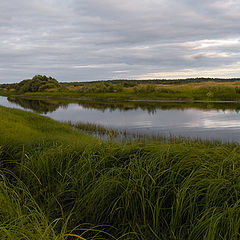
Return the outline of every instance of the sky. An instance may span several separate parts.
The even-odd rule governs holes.
[[[196,77],[212,77],[229,78],[240,77],[240,0],[138,0],[20,0],[0,0],[0,83],[9,83],[31,78],[35,75],[42,74],[53,77],[62,82],[119,79],[170,79]]]

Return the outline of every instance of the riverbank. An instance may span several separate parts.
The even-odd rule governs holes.
[[[238,239],[240,234],[239,224],[240,218],[239,210],[240,194],[239,184],[240,160],[240,147],[236,144],[223,144],[216,142],[182,140],[169,142],[153,141],[144,144],[131,142],[125,143],[103,142],[73,129],[68,125],[56,122],[48,118],[31,113],[0,107],[0,153],[1,174],[0,197],[2,203],[0,207],[1,220],[0,225],[0,239],[76,239],[78,235],[85,239],[119,239],[139,239],[143,240],[162,239]]]
[[[150,84],[139,84],[133,87],[124,87],[119,84],[119,88],[115,86],[118,84],[112,84],[117,90],[116,91],[110,87],[104,88],[105,85],[101,84],[86,84],[82,86],[70,86],[62,88],[58,90],[56,89],[40,92],[34,92],[18,93],[13,90],[9,91],[5,90],[0,90],[0,95],[10,96],[15,95],[27,97],[56,98],[78,100],[87,100],[132,101],[157,101],[161,102],[168,101],[175,101],[184,102],[188,101],[193,102],[232,102],[240,101],[240,82],[205,82],[203,83],[198,83],[178,84],[172,85]]]

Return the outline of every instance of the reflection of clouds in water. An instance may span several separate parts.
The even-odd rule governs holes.
[[[234,120],[234,119],[239,117],[237,113],[232,111],[218,111],[214,110],[210,111],[205,111],[190,109],[184,111],[180,110],[157,110],[154,114],[150,114],[146,111],[139,109],[130,110],[126,111],[118,110],[114,110],[107,109],[103,112],[100,110],[85,108],[76,104],[69,104],[67,109],[59,109],[53,113],[47,114],[48,116],[60,121],[73,121],[90,122],[100,124],[104,126],[111,127],[118,127],[131,129],[138,128],[147,128],[162,129],[174,131],[174,129],[185,128],[207,128],[226,127],[239,126],[236,121],[235,123],[229,121],[229,118]]]
[[[83,112],[84,108],[84,107],[81,106],[74,103],[71,103],[67,105],[67,109],[69,109],[70,107],[70,109],[78,111],[78,110],[82,110]],[[62,111],[66,111],[65,105],[64,108],[62,105],[59,110],[61,109]]]
[[[240,128],[239,114],[237,112],[229,110],[221,111],[212,110],[210,111],[190,110],[186,110],[185,112],[189,117],[193,117],[191,121],[189,119],[185,125],[185,126],[192,127],[197,127],[209,129],[212,128],[216,129],[217,128],[230,128],[234,127],[236,128]]]
[[[223,112],[219,113],[210,115],[209,114],[207,118],[205,114],[203,120],[203,127],[206,128],[236,128],[240,129],[240,117],[238,113],[237,112],[229,111],[230,110]]]
[[[240,129],[240,122],[235,120],[234,122],[234,120],[230,121],[218,121],[206,120],[204,123],[204,127],[207,128],[236,128]]]
[[[152,121],[136,121],[131,123],[132,127],[137,128],[152,128],[153,124]]]

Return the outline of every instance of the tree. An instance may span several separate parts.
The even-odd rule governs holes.
[[[45,90],[51,88],[60,88],[60,85],[57,80],[51,77],[48,77],[44,75],[35,75],[32,79],[26,80],[24,80],[17,84],[15,90],[19,93],[32,92],[36,92]]]

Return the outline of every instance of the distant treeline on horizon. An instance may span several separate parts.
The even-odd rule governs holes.
[[[97,81],[79,82],[62,82],[61,84],[67,85],[80,86],[84,84],[93,84],[97,82],[108,82],[114,84],[118,84],[126,82],[130,83],[139,84],[175,84],[194,83],[207,82],[211,81],[218,82],[231,82],[240,81],[240,78],[231,78],[227,79],[221,78],[188,78],[184,79],[157,79],[137,80],[120,79],[116,80],[101,80]]]
[[[81,86],[85,84],[93,84],[99,82],[106,82],[114,84],[128,83],[139,84],[163,84],[167,85],[176,84],[195,83],[207,82],[211,81],[216,82],[235,82],[240,81],[240,78],[231,78],[227,79],[223,78],[188,78],[184,79],[158,79],[138,80],[119,79],[115,80],[99,80],[95,81],[71,82],[58,82],[63,85],[74,86]],[[4,84],[0,84],[0,88],[6,88],[10,85],[14,84],[16,83],[2,83]]]

